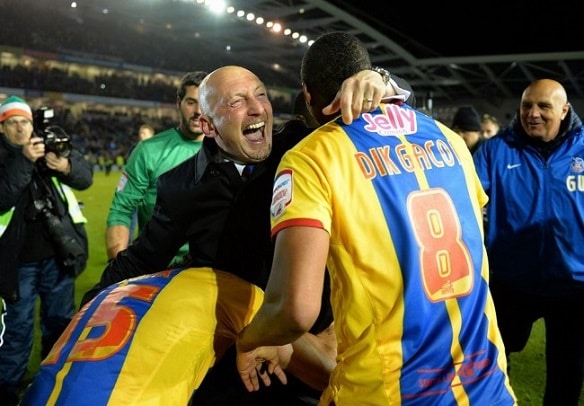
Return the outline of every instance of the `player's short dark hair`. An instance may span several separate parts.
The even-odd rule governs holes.
[[[186,94],[186,88],[193,85],[198,87],[204,78],[207,74],[207,72],[201,71],[194,71],[185,74],[182,78],[179,88],[177,90],[177,99],[180,103]]]
[[[371,69],[371,64],[368,51],[364,44],[354,35],[343,32],[331,32],[320,36],[308,49],[302,61],[301,70],[301,81],[307,86],[309,93],[318,95],[323,100],[329,102],[333,100],[344,80],[362,70]]]

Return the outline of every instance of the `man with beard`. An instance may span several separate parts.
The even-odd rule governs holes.
[[[106,248],[108,259],[113,259],[117,254],[128,246],[133,215],[137,210],[138,216],[138,229],[140,233],[146,222],[150,219],[156,200],[156,184],[159,176],[194,155],[202,146],[203,135],[199,123],[200,110],[199,105],[199,86],[206,73],[202,71],[194,71],[184,75],[178,88],[176,104],[180,119],[178,126],[170,128],[149,139],[139,143],[129,157],[114,195],[107,219],[106,240]],[[185,243],[169,264],[174,266],[183,263],[188,252],[188,245]]]

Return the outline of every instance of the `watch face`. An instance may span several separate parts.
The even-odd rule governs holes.
[[[389,81],[390,77],[390,72],[387,70],[383,68],[379,67],[372,67],[372,70],[380,74],[381,75],[384,82],[387,85]]]

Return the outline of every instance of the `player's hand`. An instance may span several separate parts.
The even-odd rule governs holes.
[[[322,110],[323,114],[328,115],[335,114],[340,108],[343,122],[348,125],[361,114],[365,112],[374,110],[379,104],[381,100],[386,94],[386,87],[380,74],[371,70],[363,70],[343,81],[341,88],[332,102]]]
[[[260,347],[247,352],[241,352],[238,347],[236,361],[238,371],[244,385],[249,392],[260,390],[260,384],[260,378],[265,386],[270,386],[271,382],[270,375],[275,375],[283,384],[287,384],[287,378],[282,368],[279,364],[279,353],[286,350],[281,347]],[[290,345],[282,347],[292,347]]]

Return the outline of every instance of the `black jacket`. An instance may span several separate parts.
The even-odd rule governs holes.
[[[5,232],[0,238],[0,296],[12,301],[19,299],[17,270],[19,262],[30,262],[49,258],[55,255],[51,241],[43,222],[35,214],[33,203],[33,195],[36,189],[33,178],[40,177],[42,183],[48,187],[48,191],[57,207],[59,214],[64,215],[67,211],[64,201],[60,198],[57,190],[50,178],[54,176],[58,178],[60,182],[78,190],[87,189],[92,183],[93,177],[91,168],[82,155],[74,149],[69,156],[71,167],[70,174],[66,176],[61,173],[49,170],[44,167],[42,160],[38,160],[36,164],[28,160],[22,153],[22,149],[8,143],[4,135],[0,135],[0,215],[14,207],[15,209],[11,220]]]
[[[188,240],[189,246],[190,266],[207,266],[219,268],[232,272],[253,283],[262,285],[257,271],[265,266],[264,259],[269,254],[270,240],[265,238],[255,238],[250,235],[269,235],[268,201],[272,194],[265,162],[258,164],[250,178],[244,183],[233,162],[224,160],[214,141],[206,138],[203,146],[197,154],[158,178],[157,199],[152,216],[135,242],[110,262],[104,271],[100,284],[104,287],[127,278],[164,270],[179,248]],[[236,241],[236,235],[230,235],[232,229],[237,235],[242,233],[232,221],[239,222],[237,214],[250,205],[250,201],[256,201],[252,211],[246,213],[249,236],[242,241]],[[250,251],[238,248],[239,243],[245,244],[255,239]],[[268,187],[268,191],[255,196],[261,184]],[[232,248],[236,251],[230,255],[223,255]],[[227,257],[236,257],[239,261],[233,261]]]

